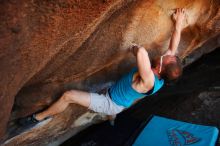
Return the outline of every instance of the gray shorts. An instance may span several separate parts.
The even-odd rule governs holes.
[[[113,101],[112,100],[110,97],[108,91],[106,94],[90,93],[91,101],[89,106],[89,110],[90,109],[96,112],[101,113],[108,115],[115,115],[119,113],[124,109],[125,109],[125,107],[118,105]]]

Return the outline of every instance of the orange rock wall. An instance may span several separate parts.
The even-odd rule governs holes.
[[[160,0],[92,0],[89,1],[69,0],[64,1],[60,0],[48,1],[44,0],[40,1],[34,0],[9,1],[3,0],[0,6],[0,68],[0,102],[3,106],[0,106],[0,138],[5,135],[7,122],[29,114],[45,108],[58,98],[65,91],[74,88],[93,91],[98,90],[106,83],[116,80],[133,65],[135,64],[135,60],[131,54],[127,53],[127,48],[133,42],[144,46],[149,52],[151,57],[162,54],[167,49],[173,27],[171,16],[175,8],[184,7],[187,12],[187,19],[185,23],[185,28],[182,33],[182,37],[179,48],[179,55],[183,58],[188,56],[197,49],[212,49],[219,46],[218,37],[220,29],[220,5],[218,0],[172,0],[168,1]],[[87,110],[83,108],[73,107],[74,111],[82,114]],[[207,42],[211,42],[213,47],[210,48]]]

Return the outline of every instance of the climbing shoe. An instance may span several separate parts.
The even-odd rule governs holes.
[[[41,125],[41,126],[49,122],[52,118],[53,117],[48,117],[44,119],[39,121],[39,120],[36,119],[35,114],[19,119],[18,121],[18,125],[22,127],[23,130],[31,129],[35,127],[37,127],[37,125]]]
[[[41,121],[39,121],[35,118],[35,114],[19,119],[18,122],[18,124],[21,126],[33,126],[40,122]]]

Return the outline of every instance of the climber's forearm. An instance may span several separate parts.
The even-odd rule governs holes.
[[[174,28],[173,34],[172,34],[170,42],[168,52],[167,50],[166,55],[175,55],[177,53],[177,49],[180,41],[181,33],[183,27],[183,23],[185,18],[185,9],[179,8],[178,8],[174,14],[172,16],[174,20],[175,27]]]
[[[146,83],[147,83],[148,80],[149,82],[149,78],[152,78],[153,74],[151,67],[150,59],[149,58],[148,53],[144,47],[140,47],[140,49],[139,47],[136,53],[137,64],[139,73],[143,82]]]
[[[142,81],[147,82],[145,81],[149,80],[149,76],[152,76],[153,73],[152,73],[150,61],[148,54],[148,53],[145,48],[140,46],[136,44],[134,44],[128,49],[134,54],[132,55],[136,56],[137,62],[138,71],[141,77]]]
[[[177,53],[177,49],[180,41],[181,35],[181,29],[180,28],[176,26],[172,35],[169,46],[170,55],[175,55]]]

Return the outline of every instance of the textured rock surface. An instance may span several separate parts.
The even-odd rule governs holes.
[[[166,3],[162,0],[140,0],[136,1],[128,0],[97,0],[85,1],[73,0],[63,1],[59,0],[51,1],[29,1],[25,0],[17,1],[9,0],[11,1],[1,0],[0,19],[1,23],[0,28],[0,102],[3,106],[0,106],[0,135],[3,139],[7,137],[5,133],[8,120],[13,126],[13,120],[45,108],[58,98],[64,91],[74,88],[93,91],[99,90],[118,78],[130,68],[134,63],[134,59],[130,54],[126,53],[126,48],[133,42],[137,43],[146,47],[152,57],[160,54],[166,50],[172,30],[173,25],[170,16],[175,8],[184,6],[187,10],[187,19],[179,49],[179,55],[183,58],[189,55],[195,50],[202,50],[185,60],[187,64],[194,60],[201,54],[219,46],[220,17],[219,0],[172,0]],[[58,128],[53,128],[50,133],[63,134],[74,121],[74,120],[87,111],[85,108],[73,105],[67,112],[57,119]],[[28,143],[33,143],[30,137]],[[41,137],[47,134],[42,132]]]

